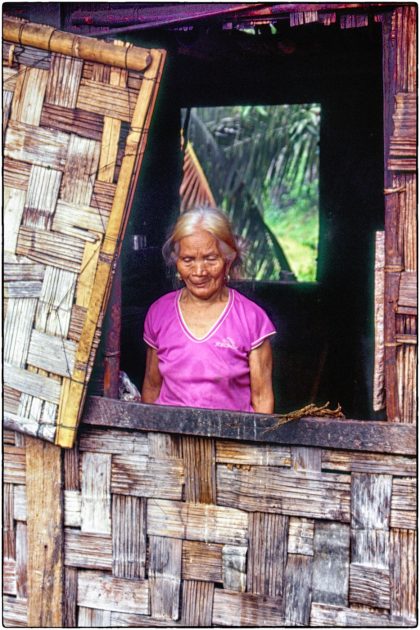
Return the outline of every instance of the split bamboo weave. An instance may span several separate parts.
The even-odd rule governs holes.
[[[5,266],[4,374],[6,389],[5,421],[7,426],[67,447],[72,447],[100,333],[101,323],[138,173],[164,62],[164,51],[146,50],[121,43],[110,43],[57,31],[53,28],[6,17],[3,22],[3,90]]]
[[[33,618],[32,608],[39,609],[39,597],[46,601],[41,614],[50,606],[43,593],[54,584],[33,582],[44,566],[57,569],[57,559],[62,549],[63,601],[61,624],[65,627],[149,627],[222,626],[409,627],[416,624],[416,460],[414,456],[247,442],[81,425],[76,447],[64,451],[63,485],[46,509],[47,517],[39,513],[41,499],[33,479],[34,457],[39,463],[41,441],[26,437],[26,449],[13,432],[5,432],[4,541],[4,617],[6,626],[50,625],[62,600],[51,591],[51,616]],[[55,560],[38,552],[51,544],[51,520],[62,501],[64,526],[55,532]],[[37,513],[47,531],[31,530]],[[46,452],[58,448],[45,443]]]

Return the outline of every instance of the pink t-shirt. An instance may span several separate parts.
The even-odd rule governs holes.
[[[251,400],[249,358],[250,351],[262,344],[265,339],[276,332],[272,323],[262,308],[234,289],[229,289],[229,297],[225,308],[217,321],[204,338],[198,339],[190,332],[183,318],[179,305],[180,291],[168,293],[152,304],[147,314],[144,327],[144,339],[149,346],[156,349],[159,362],[159,369],[163,380],[157,404],[233,410],[252,411]]]

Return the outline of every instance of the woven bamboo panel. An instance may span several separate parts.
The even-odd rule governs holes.
[[[64,626],[72,624],[79,627],[124,626],[140,627],[213,626],[413,626],[416,616],[416,537],[415,524],[416,496],[415,457],[303,447],[278,447],[229,441],[83,426],[75,447],[64,454],[64,528],[62,532],[64,571]],[[6,625],[27,625],[29,551],[27,544],[27,484],[24,446],[15,444],[19,434],[6,433],[4,452],[5,482],[3,496],[4,601]],[[191,458],[205,451],[204,441],[218,453],[210,464],[215,482],[215,497],[212,502],[198,503],[188,497],[187,487],[201,468],[196,460],[196,472],[191,474]],[[246,477],[235,477],[229,494],[225,488],[226,459],[233,456],[238,463],[229,465],[237,474],[251,474],[260,497],[259,503],[252,501]],[[345,508],[332,510],[339,495]],[[303,516],[300,497],[305,495],[307,507]],[[178,447],[185,438],[189,441],[188,449]],[[128,482],[123,486],[120,481],[123,470]],[[153,483],[154,470],[162,483]],[[179,498],[166,498],[174,491],[177,497],[180,486]],[[324,494],[322,506],[317,497]]]
[[[75,36],[46,27],[6,17],[4,21],[4,140],[5,296],[8,300],[4,327],[5,337],[6,383],[9,389],[6,423],[10,428],[44,438],[66,447],[72,446],[89,376],[100,334],[100,326],[140,164],[140,144],[143,151],[164,60],[164,52],[156,50],[148,51],[119,43],[112,44]]]
[[[189,447],[179,448],[179,438],[162,434],[83,426],[76,447],[66,452],[64,472],[64,506],[65,624],[84,626],[180,627],[191,624],[201,626],[374,626],[414,625],[416,613],[415,575],[416,571],[414,516],[416,508],[415,458],[327,449],[273,446],[215,440],[216,457],[210,463],[215,481],[215,499],[208,504],[189,499],[186,489],[197,472],[191,473],[191,457],[200,458],[206,442],[212,447],[212,439],[188,437]],[[6,559],[4,584],[8,619],[23,620],[27,596],[25,573],[25,449],[10,442],[12,433],[5,446],[4,545]],[[227,464],[232,470],[227,492]],[[241,463],[225,464],[228,458]]]

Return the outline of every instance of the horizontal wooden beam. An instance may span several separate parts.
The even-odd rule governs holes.
[[[140,430],[252,441],[350,450],[412,455],[416,454],[416,428],[412,425],[378,421],[326,418],[306,417],[298,420],[294,420],[273,429],[277,416],[251,413],[145,404],[121,401],[91,395],[87,400],[82,421],[86,424]]]

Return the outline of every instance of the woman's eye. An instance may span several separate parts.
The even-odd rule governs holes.
[[[183,262],[189,264],[187,263],[191,263],[192,259],[188,257],[186,257],[182,258],[182,260]]]
[[[215,262],[217,259],[217,257],[215,256],[210,256],[205,259],[210,262]]]

